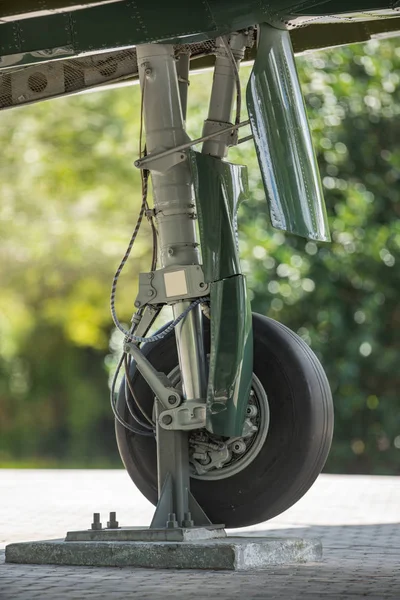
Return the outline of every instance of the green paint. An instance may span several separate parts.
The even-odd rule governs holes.
[[[211,344],[209,378],[207,392],[208,415],[207,428],[214,433],[227,436],[241,435],[251,384],[253,364],[253,350],[251,310],[247,295],[245,278],[241,273],[237,245],[237,232],[236,219],[238,204],[245,198],[247,191],[247,167],[223,162],[221,159],[191,151],[190,157],[197,207],[204,273],[206,281],[211,284]]]
[[[107,4],[80,10],[25,19],[0,25],[1,29],[0,40],[0,56],[8,57],[5,66],[16,64],[27,64],[64,56],[67,45],[70,56],[102,50],[122,48],[153,41],[184,37],[187,42],[194,36],[204,38],[203,32],[211,32],[216,35],[216,26],[206,3],[194,3],[189,12],[185,1],[181,0],[171,0],[167,3],[152,3],[145,0],[137,0]],[[41,51],[46,51],[46,57],[31,54]]]
[[[240,264],[237,249],[237,233],[236,216],[239,203],[248,195],[248,188],[247,167],[240,165],[234,165],[211,156],[191,151],[190,156],[191,166],[197,202],[197,206],[205,280],[209,282],[215,281],[241,273]]]
[[[396,15],[389,0],[328,0],[322,4],[319,0],[295,3],[291,0],[198,0],[171,0],[167,2],[143,0],[124,0],[92,6],[89,0],[76,3],[66,0],[49,0],[28,2],[24,0],[18,0],[12,3],[8,1],[0,9],[0,18],[14,19],[1,24],[0,45],[0,68],[20,64],[29,64],[64,56],[74,56],[78,54],[129,47],[148,42],[161,41],[173,43],[187,43],[212,38],[265,21],[278,28],[285,28],[288,21],[296,25],[296,18],[307,16],[331,15],[364,11],[369,14],[359,16],[361,20],[367,22],[374,18],[381,21],[386,17],[391,19]],[[311,38],[305,47],[314,47]],[[52,11],[62,9],[66,11],[58,14]],[[374,16],[371,11],[381,11]]]
[[[253,342],[251,309],[247,294],[245,279],[243,275],[238,275],[211,284],[211,345],[208,386],[207,391],[207,429],[216,434],[230,437],[242,434],[243,425],[250,392],[253,367]]]
[[[257,55],[247,88],[247,105],[256,149],[270,211],[272,226],[313,240],[330,241],[330,236],[319,173],[300,85],[294,59],[289,33],[264,24],[260,26],[260,36]]]

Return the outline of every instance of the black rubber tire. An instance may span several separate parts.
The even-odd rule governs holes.
[[[260,452],[246,469],[228,478],[220,480],[205,480],[191,479],[191,491],[213,523],[224,523],[226,527],[243,527],[266,521],[285,511],[300,499],[309,489],[323,468],[331,445],[334,418],[332,398],[327,378],[319,361],[307,344],[287,327],[265,316],[253,313],[254,355],[254,371],[267,393],[270,412],[270,423],[267,438]],[[119,451],[126,469],[139,490],[155,505],[157,501],[156,447],[154,438],[145,437],[131,433],[116,421],[116,434]],[[159,342],[144,345],[142,349],[157,370],[170,373],[178,363],[175,339],[173,332]],[[154,394],[133,366],[131,374],[136,396],[151,415]],[[125,405],[124,388],[122,384],[118,400],[119,409],[128,421],[132,422]],[[208,326],[205,319],[205,335],[209,338]]]

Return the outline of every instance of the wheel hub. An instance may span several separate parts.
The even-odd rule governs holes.
[[[269,408],[266,394],[258,378],[253,374],[252,387],[246,411],[246,415],[241,436],[226,438],[215,435],[204,429],[191,433],[189,440],[189,452],[192,478],[209,480],[214,479],[223,479],[232,476],[247,467],[255,458],[264,444],[268,432],[269,420]]]
[[[190,477],[195,479],[210,480],[223,479],[232,476],[246,468],[257,456],[264,444],[268,432],[270,417],[269,405],[266,393],[258,377],[253,372],[251,389],[241,436],[227,438],[213,434],[204,428],[192,431],[189,436],[189,447]],[[168,374],[168,378],[176,389],[181,390],[182,385],[178,366]]]

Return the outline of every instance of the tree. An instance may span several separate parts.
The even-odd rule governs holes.
[[[13,460],[84,466],[118,464],[106,383],[119,337],[114,334],[108,304],[111,280],[134,226],[140,201],[140,179],[132,164],[138,152],[140,94],[138,87],[128,87],[46,102],[0,114],[1,164],[0,276],[3,284],[0,294],[0,463],[9,465]],[[229,159],[249,165],[251,195],[240,211],[240,245],[254,310],[280,320],[299,333],[322,359],[332,387],[336,411],[336,432],[327,470],[341,472],[399,473],[400,425],[397,392],[400,382],[397,366],[400,347],[399,271],[400,251],[400,207],[396,185],[400,175],[400,151],[396,144],[400,131],[400,97],[399,82],[400,54],[395,43],[387,40],[306,55],[297,60],[324,185],[333,242],[319,245],[271,229],[260,175],[251,141],[230,152]],[[145,224],[117,293],[119,317],[128,322],[133,306],[138,271],[148,269],[150,248]],[[189,132],[197,137],[206,114],[211,76],[206,73],[192,78],[190,89]],[[244,68],[242,80],[246,82],[249,70]]]

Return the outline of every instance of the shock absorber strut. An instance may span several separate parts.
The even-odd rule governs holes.
[[[159,261],[162,268],[176,266],[178,274],[180,266],[201,264],[195,224],[196,213],[190,169],[185,152],[176,152],[163,159],[150,161],[148,168],[151,174],[154,199],[154,210],[159,236]],[[182,100],[186,103],[185,93],[180,92],[173,45],[149,44],[136,47],[143,100],[147,155],[178,146],[190,140],[185,132]],[[188,434],[183,431],[167,431],[157,425],[157,446],[159,503],[152,525],[156,527],[165,526],[167,513],[175,513],[179,525],[188,520],[187,515],[194,506],[189,500],[189,467]],[[206,375],[201,310],[197,305],[175,329],[183,392],[183,401],[206,399]],[[172,306],[174,317],[178,317],[190,304],[190,300],[175,302]],[[172,295],[179,295],[182,283],[178,276],[170,285],[175,286]],[[180,66],[180,80],[188,79],[188,60],[185,73],[182,60]],[[204,524],[205,518],[201,513],[196,513],[200,524]]]

